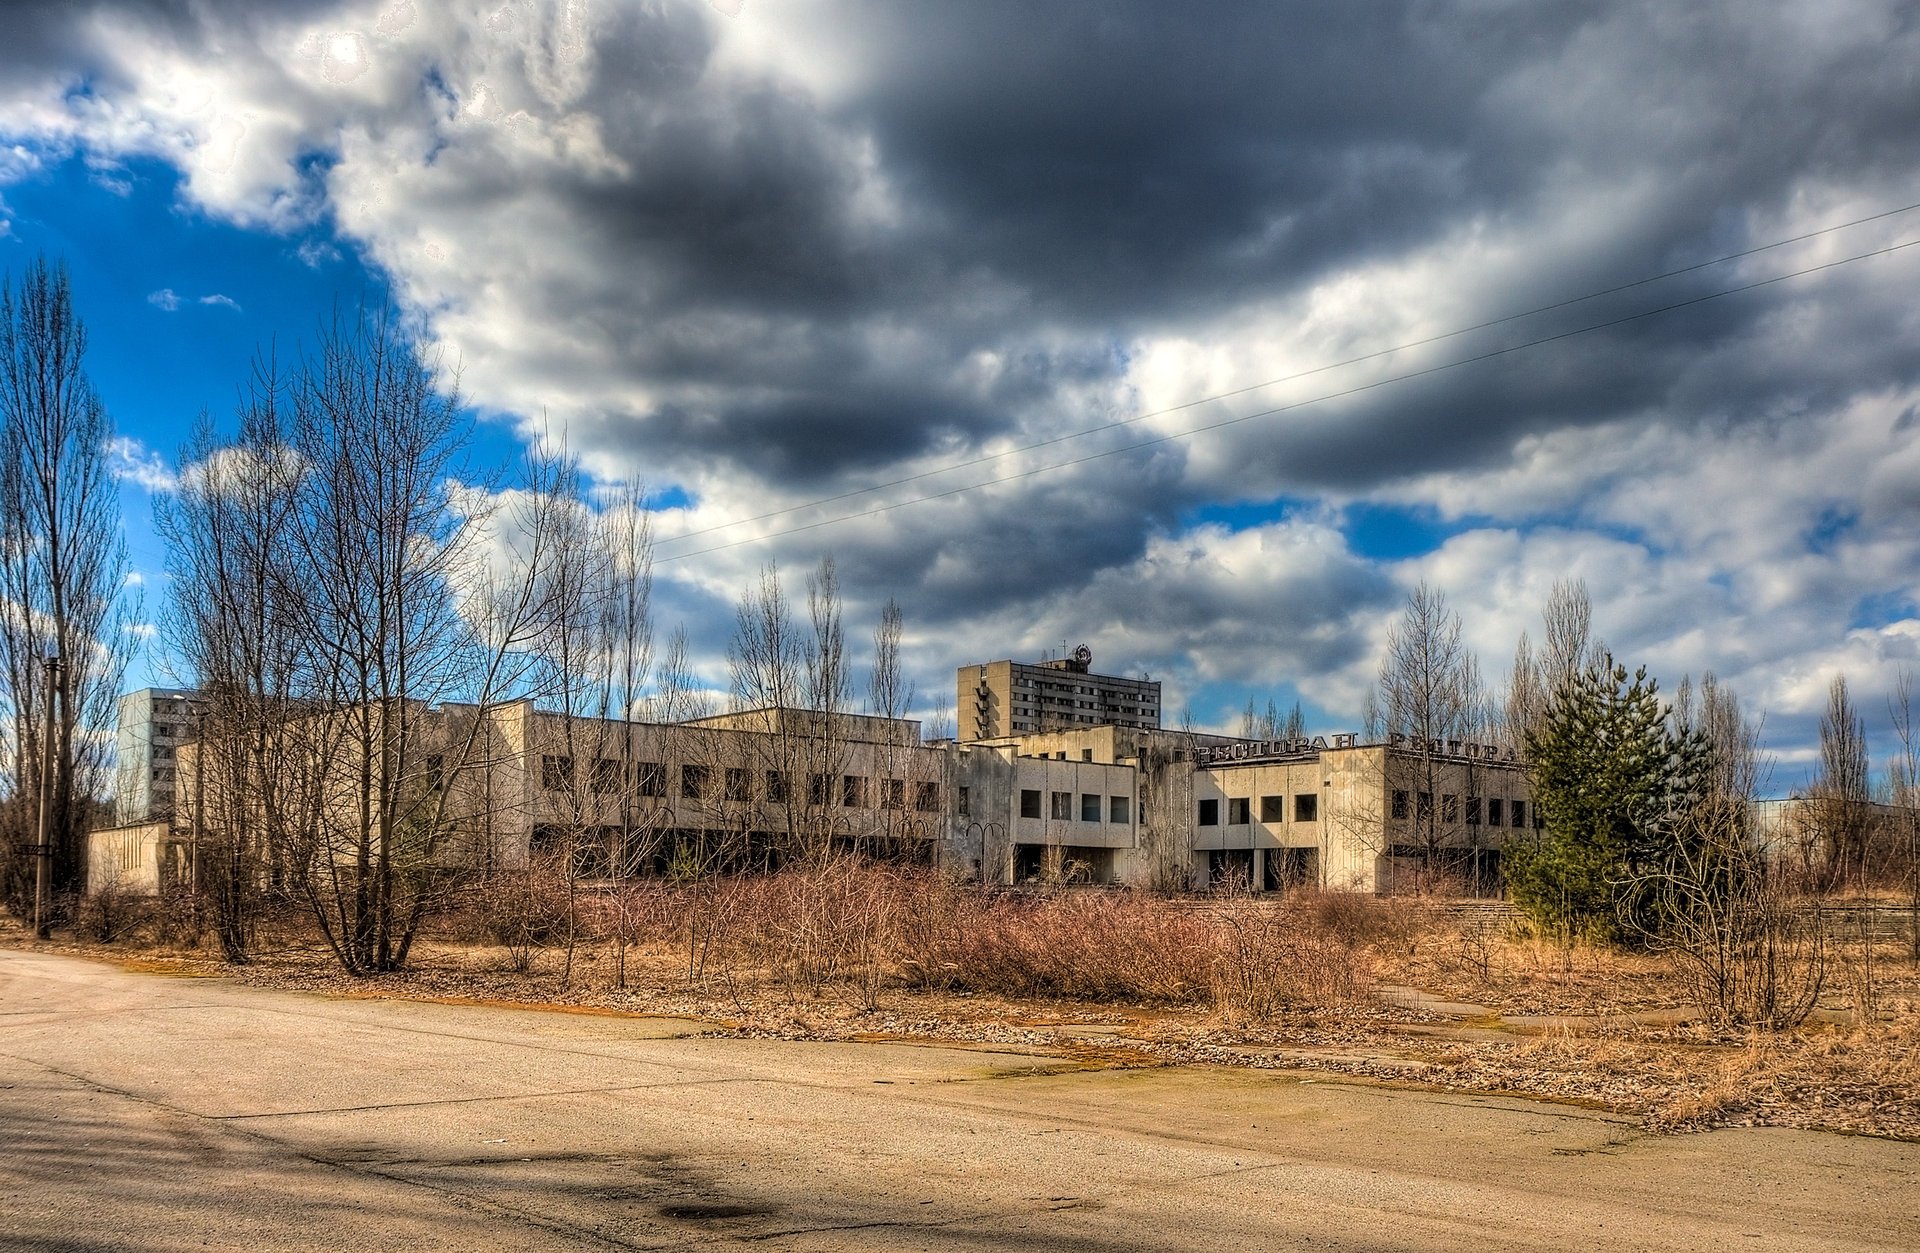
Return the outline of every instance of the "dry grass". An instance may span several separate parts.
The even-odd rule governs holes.
[[[1341,894],[1194,900],[1119,891],[991,892],[921,873],[836,861],[774,875],[680,885],[644,880],[617,892],[515,891],[478,892],[419,945],[412,970],[370,981],[341,976],[292,915],[266,920],[260,932],[271,951],[243,977],[267,983],[344,992],[560,1005],[705,1018],[751,1034],[840,1039],[923,1038],[1064,1051],[1105,1049],[1128,1064],[1191,1062],[1314,1068],[1470,1090],[1527,1093],[1606,1106],[1671,1131],[1734,1123],[1815,1126],[1920,1138],[1920,975],[1893,938],[1871,951],[1843,942],[1818,1021],[1792,1032],[1737,1035],[1672,1021],[1688,990],[1667,957],[1515,938],[1469,911]],[[1407,984],[1487,1011],[1467,1022],[1380,1005],[1369,993],[1380,983]],[[1096,1046],[1059,1030],[1062,1023],[1111,1023],[1116,1041]],[[515,902],[541,902],[542,918],[515,920]],[[177,947],[193,928],[175,919],[164,928]],[[1866,1004],[1874,1016],[1845,1019]]]

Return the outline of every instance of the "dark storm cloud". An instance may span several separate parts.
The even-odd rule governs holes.
[[[1882,28],[1800,30],[1794,10],[1675,16],[1664,6],[1351,6],[1310,14],[1266,5],[1219,7],[1199,16],[1150,5],[848,5],[836,11],[856,65],[845,97],[824,104],[780,83],[714,84],[710,31],[680,10],[624,11],[603,31],[592,109],[635,177],[556,191],[634,279],[598,293],[635,379],[690,387],[641,420],[640,440],[670,456],[708,456],[801,489],[895,459],[1092,414],[1051,409],[1044,378],[1010,394],[970,394],[951,377],[970,353],[1014,354],[1034,335],[1154,336],[1212,323],[1241,303],[1283,301],[1334,272],[1405,258],[1472,225],[1520,245],[1541,234],[1531,270],[1487,280],[1469,313],[1498,315],[1751,244],[1750,222],[1836,180],[1874,180],[1907,160],[1920,109],[1899,68],[1915,35],[1903,17]],[[1286,462],[1253,490],[1365,487],[1415,469],[1497,464],[1528,431],[1670,411],[1693,400],[1701,351],[1750,338],[1776,302],[1755,296],[1387,391],[1344,407],[1348,422],[1299,446],[1269,431],[1245,433]],[[898,217],[864,221],[848,136],[870,135]],[[1829,392],[1844,385],[1813,351],[1780,367],[1810,376],[1757,386]],[[877,327],[911,327],[910,354],[875,345]],[[1646,183],[1627,216],[1606,216],[1619,187]],[[1595,216],[1587,231],[1565,229],[1586,196]],[[1890,377],[1883,359],[1857,381],[1874,386]],[[1705,278],[1661,292],[1682,295],[1711,285]],[[551,292],[556,306],[580,299],[571,286]]]
[[[11,11],[0,69],[15,98],[87,80],[113,108],[34,99],[20,126],[70,108],[65,140],[198,161],[213,112],[246,121],[231,177],[188,182],[213,211],[260,223],[277,179],[324,178],[328,211],[461,361],[479,404],[530,420],[547,412],[594,461],[683,487],[713,514],[749,517],[1536,307],[1915,199],[1920,13],[1912,3],[1378,3],[1319,6],[1229,3],[757,0],[731,20],[692,0],[654,4],[513,2],[472,14],[198,4]],[[922,617],[1053,640],[1083,619],[1140,623],[1140,656],[1257,659],[1352,671],[1407,568],[1384,571],[1312,527],[1246,536],[1182,524],[1198,504],[1285,498],[1327,508],[1370,495],[1454,516],[1509,488],[1518,532],[1546,517],[1592,519],[1586,539],[1664,525],[1640,562],[1615,555],[1613,592],[1659,583],[1644,616],[1686,622],[1699,578],[1753,579],[1723,611],[1758,666],[1777,654],[1812,672],[1839,623],[1771,617],[1805,591],[1842,604],[1877,590],[1852,558],[1802,570],[1798,545],[1834,502],[1778,467],[1817,454],[1827,477],[1849,486],[1904,454],[1920,319],[1905,300],[1920,249],[1021,481],[758,544],[792,569],[835,547],[856,595],[901,594]],[[1919,214],[1132,428],[979,468],[979,480],[1468,355],[1910,236]],[[1906,487],[1890,477],[1838,548],[1899,572]],[[144,79],[147,44],[230,75],[206,118],[180,118],[167,73]],[[1482,582],[1501,560],[1558,572],[1581,555],[1573,538],[1494,545],[1453,567]],[[782,518],[797,525],[969,480],[962,474]],[[329,66],[309,45],[337,30],[365,62]],[[1748,481],[1765,479],[1782,521],[1744,515]],[[1629,467],[1616,453],[1639,440],[1670,463]],[[1746,548],[1715,529],[1739,512]]]

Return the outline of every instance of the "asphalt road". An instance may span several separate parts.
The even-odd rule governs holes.
[[[695,1038],[692,1022],[272,993],[217,980],[159,977],[47,954],[0,950],[0,1249],[656,1249],[738,1244],[774,1249],[1060,1250],[1066,1253],[1177,1249],[1915,1249],[1920,1242],[1920,1145],[1770,1129],[1671,1137],[1644,1135],[1628,1121],[1563,1106],[1381,1088],[1298,1074],[1203,1068],[1062,1073],[1056,1059],[950,1048]]]

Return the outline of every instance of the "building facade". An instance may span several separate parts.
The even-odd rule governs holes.
[[[987,672],[991,705],[980,721],[1043,722],[1052,708],[1057,726],[927,743],[917,721],[782,708],[745,710],[672,724],[593,718],[542,710],[525,700],[496,706],[407,707],[405,744],[382,749],[407,808],[396,827],[430,843],[418,855],[449,870],[491,871],[558,855],[584,878],[764,869],[827,847],[931,866],[983,883],[1080,882],[1184,890],[1232,887],[1259,892],[1303,885],[1370,892],[1429,891],[1498,894],[1505,845],[1538,825],[1523,771],[1511,755],[1488,745],[1392,740],[1365,744],[1352,735],[1261,741],[1159,728],[1158,684],[1092,675],[1084,655],[1064,665],[965,667],[959,671],[963,691]],[[257,771],[227,792],[199,776],[191,692],[137,692],[123,702],[125,829],[144,824],[137,852],[127,830],[97,833],[97,863],[145,881],[165,845],[219,840],[221,822],[250,823]],[[308,758],[286,777],[307,780],[314,798],[280,797],[283,811],[302,813],[311,857],[348,856],[355,843],[353,788],[365,772],[337,752],[330,764]],[[308,714],[316,734],[286,736],[287,753],[339,737],[330,730],[354,711]],[[1020,688],[1023,673],[1059,687]]]
[[[115,784],[115,821],[120,826],[168,820],[173,814],[179,748],[198,737],[197,720],[205,705],[192,690],[149,688],[122,695],[118,703]]]
[[[1161,726],[1161,695],[1159,682],[1091,673],[1091,651],[1083,644],[1067,657],[1030,664],[1004,660],[959,667],[956,679],[958,738],[964,742],[1061,729],[1107,725],[1152,729]]]

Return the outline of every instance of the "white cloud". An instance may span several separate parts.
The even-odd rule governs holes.
[[[240,305],[232,298],[223,294],[216,293],[200,297],[198,301],[202,305],[226,307],[236,312],[243,312]]]
[[[181,303],[180,297],[170,288],[163,288],[149,294],[147,298],[148,303],[166,312],[172,312],[177,311]]]
[[[107,443],[105,450],[109,472],[117,479],[136,483],[150,492],[168,492],[177,486],[178,478],[165,459],[134,437],[116,436]]]

